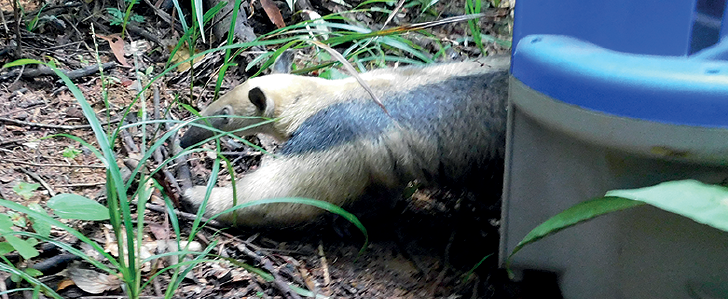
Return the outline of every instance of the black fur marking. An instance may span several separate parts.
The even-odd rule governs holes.
[[[422,86],[406,92],[390,92],[381,97],[391,116],[387,116],[381,108],[370,99],[356,100],[334,104],[321,110],[303,122],[284,145],[280,152],[281,155],[296,155],[327,150],[335,146],[361,139],[373,140],[383,135],[386,131],[395,129],[392,118],[397,119],[402,126],[433,138],[438,141],[438,149],[443,150],[452,144],[441,144],[452,138],[440,135],[458,131],[456,126],[461,126],[464,122],[479,123],[478,126],[492,127],[490,111],[465,112],[468,101],[488,102],[484,100],[475,100],[474,98],[487,96],[482,94],[495,75],[491,74],[456,77],[431,85]],[[480,109],[487,110],[492,106],[488,103],[476,106]]]
[[[260,88],[256,87],[251,89],[250,89],[248,93],[248,97],[251,103],[255,105],[260,111],[264,111],[266,107],[266,97],[262,90]]]

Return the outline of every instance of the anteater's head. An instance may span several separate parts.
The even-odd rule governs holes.
[[[249,81],[237,87],[216,101],[211,104],[200,112],[201,118],[194,122],[199,125],[207,125],[218,130],[229,132],[236,131],[235,134],[239,136],[251,135],[257,133],[265,133],[270,125],[265,122],[270,122],[269,118],[273,118],[274,103],[268,98],[260,87],[251,87],[251,82],[256,80],[249,80]],[[217,133],[204,127],[196,126],[191,125],[182,137],[179,144],[184,148],[191,146],[215,135]]]
[[[276,103],[281,101],[276,98],[285,97],[286,84],[296,84],[296,76],[284,74],[275,74],[251,79],[238,86],[204,109],[199,113],[201,118],[193,122],[198,125],[208,125],[213,128],[221,131],[232,132],[239,136],[245,136],[260,133],[265,133],[279,139],[284,138],[273,127],[270,120],[276,117]],[[201,126],[191,125],[180,140],[180,144],[184,149],[215,135],[217,133]],[[290,72],[290,66],[293,56],[292,52],[287,51],[280,55],[273,66],[274,73],[281,73]]]

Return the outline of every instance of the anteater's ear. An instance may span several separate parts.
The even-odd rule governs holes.
[[[272,73],[289,74],[291,71],[293,60],[295,53],[293,50],[286,50],[278,56],[273,64],[272,69]]]
[[[265,94],[263,92],[259,87],[255,87],[251,89],[250,88],[248,95],[248,97],[251,103],[257,107],[260,111],[265,111],[267,103]]]

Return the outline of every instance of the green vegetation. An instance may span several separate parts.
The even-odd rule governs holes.
[[[74,159],[79,155],[81,154],[81,150],[74,148],[76,147],[70,146],[64,149],[62,153],[63,157],[69,158],[70,159]]]
[[[30,184],[30,183],[23,182],[19,182],[13,187],[13,191],[20,196],[21,196],[26,199],[26,200],[31,198],[34,194],[34,191],[38,189],[41,185],[37,183]]]
[[[725,201],[728,197],[728,188],[722,186],[705,184],[692,180],[666,182],[650,187],[626,190],[615,190],[607,192],[605,196],[580,203],[554,216],[532,230],[514,249],[510,254],[509,259],[525,246],[564,229],[603,215],[643,205],[648,204],[666,211],[681,215],[697,222],[705,224],[724,231],[728,231],[728,206]]]

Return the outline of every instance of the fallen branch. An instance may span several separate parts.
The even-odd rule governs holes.
[[[49,184],[38,175],[35,173],[25,169],[20,169],[21,171],[40,183],[49,193],[51,197],[54,197],[56,194]]]
[[[138,26],[129,23],[129,24],[126,25],[126,29],[147,39],[148,40],[153,42],[160,46],[164,46],[163,42],[157,37],[148,31]]]
[[[104,185],[107,183],[105,182],[93,182],[91,183],[82,183],[62,184],[55,184],[52,186],[59,187],[65,187],[69,188],[82,187],[94,187]]]
[[[178,208],[180,205],[179,196],[182,192],[175,176],[166,167],[161,170],[165,178],[156,178],[163,186],[166,193]],[[158,86],[154,84],[153,97],[153,103],[154,105],[153,116],[155,120],[161,120],[160,109],[160,95]],[[153,153],[153,157],[156,164],[160,165],[164,162],[165,158],[164,154],[162,152],[162,147],[157,147]],[[155,125],[154,129],[155,133],[158,132],[159,126]],[[170,140],[173,142],[176,137],[176,133]]]
[[[106,168],[106,166],[102,165],[82,165],[60,164],[46,164],[27,162],[18,160],[10,159],[2,159],[2,161],[6,161],[11,163],[25,165],[40,167],[59,167],[82,168]],[[15,142],[19,142],[18,140],[14,140]],[[24,141],[26,140],[22,140],[20,141]]]
[[[72,71],[62,70],[60,71],[72,80],[93,74],[99,71],[99,65],[91,65],[81,69],[77,69]],[[28,78],[43,76],[53,76],[57,74],[50,68],[46,66],[41,65],[34,69],[26,69],[22,72],[22,76]],[[116,63],[112,62],[108,62],[101,65],[102,70],[106,70],[115,67]]]
[[[262,262],[263,268],[270,272],[274,278],[273,284],[286,298],[299,299],[303,299],[296,293],[295,293],[279,274],[277,270],[273,267],[272,263],[268,258],[264,258]]]
[[[8,118],[0,117],[0,122],[11,123],[24,126],[29,126],[41,128],[58,129],[67,130],[71,130],[84,129],[91,128],[91,125],[58,125],[48,124],[29,122]],[[107,122],[101,123],[102,126],[117,123],[122,119],[116,119]]]

